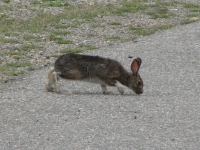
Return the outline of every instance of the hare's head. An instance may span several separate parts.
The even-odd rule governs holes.
[[[131,69],[132,73],[128,80],[129,85],[128,83],[129,88],[133,90],[136,94],[142,94],[143,92],[143,81],[138,72],[141,64],[142,62],[143,61],[139,58],[135,58],[137,59],[134,59],[131,65]]]

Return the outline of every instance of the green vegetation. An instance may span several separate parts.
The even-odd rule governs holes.
[[[56,7],[69,6],[69,3],[67,1],[63,0],[42,0],[42,2],[43,2],[47,5],[45,6]],[[34,3],[37,4],[37,2]]]
[[[41,33],[45,31],[48,31],[47,27],[50,26],[57,26],[57,28],[67,28],[69,27],[78,25],[82,23],[83,22],[79,22],[72,25],[59,25],[60,21],[64,19],[73,19],[78,18],[86,20],[84,21],[89,21],[98,16],[98,15],[119,14],[126,13],[124,12],[131,13],[136,12],[145,9],[147,9],[147,7],[143,5],[139,2],[124,2],[121,8],[119,8],[113,5],[108,5],[104,6],[100,4],[90,5],[83,4],[81,7],[77,6],[71,6],[66,8],[62,13],[54,15],[46,13],[42,12],[44,11],[39,11],[36,16],[27,20],[21,20],[13,18],[9,18],[9,17],[5,15],[1,16],[0,21],[1,30],[0,28],[0,34],[3,33],[12,31],[17,32],[18,32]],[[48,2],[53,3],[64,2],[62,1],[49,1],[45,0],[42,2]]]
[[[0,70],[4,75],[11,76],[9,75],[13,76],[17,76],[25,73],[25,70],[21,68],[27,67],[31,65],[29,62],[11,62],[13,63],[8,63],[4,65],[0,66]]]
[[[183,7],[186,8],[198,8],[199,10],[200,6],[195,4],[189,3],[183,3]]]
[[[89,45],[84,45],[79,47],[85,48],[85,50],[92,50],[99,49],[95,46]]]
[[[182,20],[180,24],[182,25],[191,23],[196,21],[198,20],[186,19],[184,20]]]
[[[30,3],[34,5],[41,4],[41,2],[37,0],[35,0]]]
[[[105,39],[108,40],[119,40],[122,39],[118,36],[106,36]]]
[[[191,12],[195,12],[199,13],[200,11],[200,5],[197,5],[189,3],[183,3],[183,7],[191,10]]]
[[[112,25],[117,26],[122,24],[119,22],[110,22],[109,25]]]
[[[11,76],[16,76],[24,74],[26,71],[24,70],[18,70],[11,68],[5,67],[1,67],[0,65],[0,71],[2,71],[4,75]]]
[[[82,50],[77,48],[73,49],[67,48],[68,49],[63,49],[59,52],[62,53],[79,53],[84,52]]]
[[[198,17],[200,15],[198,14],[190,13],[192,14],[188,14],[186,17],[190,18],[194,17]]]
[[[171,13],[170,13],[168,9],[165,7],[161,7],[154,9],[154,11],[150,12],[147,13],[147,14],[152,16],[153,19],[162,18],[168,18],[174,15],[176,15]]]
[[[1,38],[0,41],[0,43],[19,43],[19,41],[15,39],[9,38]]]
[[[182,5],[182,7],[187,8],[193,10],[199,11],[200,6],[194,4],[173,2],[168,2],[156,1],[151,5],[145,5],[145,2],[149,2],[147,0],[129,1],[125,1],[121,3],[121,7],[117,7],[113,5],[103,5],[95,3],[94,5],[90,5],[84,4],[80,6],[82,7],[76,6],[70,6],[66,1],[62,0],[42,0],[42,2],[48,4],[47,6],[57,7],[57,6],[61,7],[66,6],[68,7],[62,11],[64,12],[54,15],[42,12],[42,10],[38,11],[36,16],[27,20],[22,20],[13,18],[9,18],[8,16],[4,14],[0,15],[0,34],[7,34],[15,32],[39,33],[48,32],[54,35],[61,35],[60,29],[66,29],[70,27],[74,27],[79,25],[85,22],[93,20],[95,17],[107,15],[111,14],[114,15],[121,15],[125,13],[135,13],[139,11],[147,10],[151,8],[151,11],[147,12],[148,15],[152,16],[153,19],[162,18],[168,18],[175,15],[170,12],[166,7],[167,6]],[[83,21],[77,21],[72,24],[60,24],[61,20],[65,20],[66,19],[83,19]],[[56,43],[61,44],[70,42],[63,42],[63,40],[56,38],[51,38],[51,40],[54,39]],[[27,35],[24,35],[24,39],[28,41],[31,40],[35,40],[38,38],[32,38]],[[0,13],[7,9],[11,9],[13,8],[0,7]],[[117,22],[111,22],[110,25],[121,25],[121,23]],[[48,27],[52,27],[59,30],[49,30]],[[63,35],[68,34],[71,32],[63,31]],[[32,3],[36,4],[41,2],[36,0]],[[4,42],[10,42],[9,40]]]
[[[10,3],[12,1],[10,0],[3,0],[4,3]]]
[[[71,32],[67,31],[58,30],[54,30],[53,32],[52,30],[52,34],[51,32],[52,36],[64,35],[71,34]]]
[[[16,68],[22,67],[26,67],[32,65],[28,62],[14,62],[10,63],[7,63],[6,66]]]
[[[147,2],[147,0],[139,0],[137,1],[125,1],[122,3],[122,7],[118,8],[114,8],[110,9],[109,13],[110,12],[112,14],[116,14],[120,15],[124,13],[135,13],[139,11],[148,9],[148,6],[143,4],[142,2]]]
[[[162,25],[160,26],[145,27],[139,27],[129,26],[129,29],[133,31],[136,35],[149,35],[156,32],[156,31],[161,30],[172,28],[174,25]]]
[[[51,57],[55,57],[56,58],[62,55],[60,54],[55,54],[51,55]]]
[[[70,40],[67,40],[61,37],[57,37],[53,35],[51,35],[50,38],[51,41],[54,41],[58,44],[72,44],[74,43]]]
[[[34,41],[39,42],[43,40],[38,36],[31,35],[27,34],[25,34],[24,36],[23,34],[23,39],[26,41]]]
[[[32,49],[39,49],[43,47],[41,46],[40,46],[33,44],[24,44],[26,45],[22,45],[21,50],[24,51],[28,51]]]
[[[67,48],[60,50],[60,53],[80,53],[87,50],[94,50],[98,48],[96,46],[88,45],[80,44],[82,45],[80,45],[76,48]],[[52,57],[56,57],[60,55],[56,55],[54,56],[54,54]]]
[[[16,51],[8,51],[10,52],[6,52],[5,54],[12,55],[24,55],[25,53],[26,52]]]

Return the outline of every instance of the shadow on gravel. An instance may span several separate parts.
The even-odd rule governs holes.
[[[63,92],[59,94],[64,95],[75,95],[73,94],[78,95],[93,95],[97,96],[95,95],[104,96],[140,96],[142,95],[131,94],[127,94],[129,93],[125,94],[122,95],[120,94],[110,92],[109,94],[103,94],[100,92],[86,92],[74,91],[70,93],[71,92],[65,91],[66,92],[61,91]]]

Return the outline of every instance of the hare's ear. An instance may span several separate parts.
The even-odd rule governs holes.
[[[135,58],[137,59],[134,59],[131,65],[131,69],[133,73],[134,74],[138,74],[139,69],[142,62],[143,61],[139,58]]]

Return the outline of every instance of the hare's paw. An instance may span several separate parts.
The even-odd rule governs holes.
[[[102,92],[103,94],[107,94],[108,92],[107,87],[106,89],[106,85],[101,85]]]
[[[122,96],[124,93],[124,89],[121,87],[117,86],[118,93],[119,92]]]
[[[119,87],[117,88],[120,94],[123,95],[124,93],[124,89],[121,87]]]
[[[47,82],[45,83],[45,87],[48,92],[53,92],[54,90],[53,86]]]
[[[58,84],[55,89],[55,92],[60,94],[61,92],[61,86]]]
[[[113,94],[113,93],[108,91],[106,87],[106,85],[101,85],[102,93],[105,94]]]
[[[111,91],[107,91],[105,92],[102,93],[106,95],[112,94],[110,95],[115,94]]]
[[[61,90],[60,89],[56,89],[55,92],[60,94],[61,92]]]

